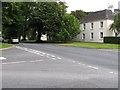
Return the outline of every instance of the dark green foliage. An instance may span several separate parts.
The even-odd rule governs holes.
[[[117,37],[120,33],[120,13],[116,14],[118,15],[115,15],[114,19],[114,23],[110,26],[110,30],[114,31],[114,32],[116,36]]]
[[[109,43],[116,44],[120,44],[120,37],[104,37],[104,43]]]
[[[77,10],[75,11],[71,11],[71,14],[75,16],[77,19],[81,20],[82,19],[90,13],[88,13],[82,10]]]
[[[66,14],[66,10],[67,6],[62,2],[56,3],[58,2],[28,2],[3,2],[2,8],[3,14],[2,12],[3,18],[3,37],[8,38],[15,37],[19,38],[22,36],[24,41],[25,40],[27,36],[30,39],[35,39],[39,42],[41,38],[41,35],[46,34],[49,38],[49,40],[69,40],[76,36],[76,35],[80,33],[80,24],[78,20],[72,15],[68,15]]]
[[[64,41],[68,41],[72,39],[81,32],[80,28],[80,24],[79,20],[76,20],[78,19],[74,16],[69,14],[65,14],[67,15],[64,15],[62,22],[62,28],[60,29],[63,29],[59,32],[58,33],[57,35],[59,40]]]

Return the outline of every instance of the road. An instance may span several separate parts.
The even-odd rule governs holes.
[[[2,60],[2,87],[5,88],[117,88],[118,86],[118,51],[116,50],[107,50],[103,49],[103,50],[75,47],[61,46],[45,44],[38,44],[22,43],[18,44],[20,45],[15,45],[14,47],[2,51],[3,57],[6,58]]]

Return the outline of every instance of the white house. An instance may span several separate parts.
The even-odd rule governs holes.
[[[82,32],[78,35],[76,37],[74,40],[74,41],[78,41],[91,42],[103,42],[103,37],[108,36],[115,36],[114,32],[109,30],[111,24],[114,22],[113,19],[114,14],[113,13],[111,10],[107,10],[107,9],[105,10],[94,12],[91,13],[82,20],[80,21],[81,23],[81,28]]]

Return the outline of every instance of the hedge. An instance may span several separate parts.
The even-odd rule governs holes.
[[[120,44],[120,37],[104,37],[104,43],[109,43],[116,44]]]

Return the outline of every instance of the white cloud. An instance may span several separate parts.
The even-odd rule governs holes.
[[[118,4],[119,0],[64,0],[67,4],[69,6],[67,10],[68,12],[76,10],[80,10],[80,9],[88,12],[91,11],[97,11],[107,9],[109,5],[113,5],[115,7],[113,8],[118,8]]]

